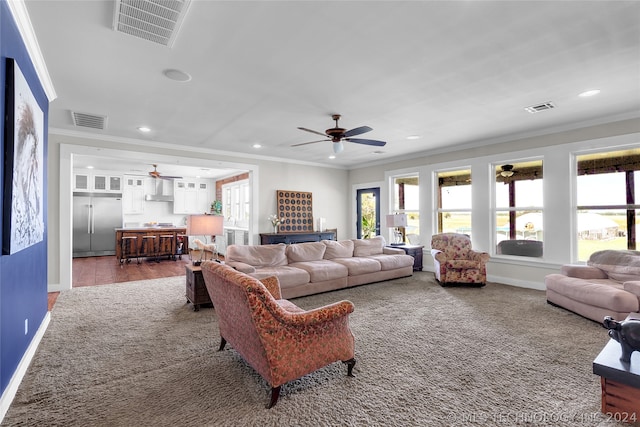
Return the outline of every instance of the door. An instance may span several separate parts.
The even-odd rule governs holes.
[[[361,189],[357,190],[357,238],[361,239],[366,238],[370,238],[380,234],[380,187],[375,188]]]

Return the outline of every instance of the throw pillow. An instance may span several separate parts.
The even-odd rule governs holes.
[[[604,270],[611,279],[622,282],[627,281],[640,280],[640,251],[624,250],[604,250],[593,253],[586,264]]]
[[[317,261],[322,260],[326,249],[326,246],[321,242],[305,242],[307,243],[294,244],[287,246],[286,253],[288,259],[290,263],[297,262]]]
[[[350,240],[335,241],[331,240],[323,240],[322,243],[326,245],[326,250],[324,255],[324,259],[345,258],[352,257],[354,250],[354,242]]]
[[[353,240],[354,244],[354,256],[363,256],[378,255],[383,253],[383,249],[385,244],[385,239],[381,236],[377,236],[369,239],[357,239]]]

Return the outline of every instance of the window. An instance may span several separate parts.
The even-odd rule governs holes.
[[[636,220],[640,203],[640,149],[586,154],[577,156],[577,237],[578,259],[585,262],[593,252],[605,249],[636,250]]]
[[[496,165],[494,169],[495,173],[495,215],[497,254],[542,257],[543,225],[543,160],[535,160],[506,164]]]
[[[407,215],[407,227],[399,227],[400,238],[402,242],[411,243],[419,243],[419,238],[420,234],[419,223],[420,214],[419,209],[419,177],[416,175],[409,175],[411,176],[393,177],[393,206],[391,214],[398,214],[403,213]]]
[[[472,199],[471,194],[472,187],[471,180],[471,169],[459,169],[461,170],[442,171],[437,173],[437,181],[438,185],[437,198],[437,227],[438,233],[444,233],[449,232],[466,234],[470,236],[472,231],[471,226]]]
[[[247,227],[250,215],[250,190],[248,180],[243,180],[228,184],[222,185],[222,197],[223,211],[225,218],[225,224],[229,226]]]

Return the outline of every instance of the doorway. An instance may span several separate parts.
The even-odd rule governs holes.
[[[358,189],[356,193],[357,203],[357,239],[364,239],[374,237],[380,234],[380,190],[379,186],[374,188]]]

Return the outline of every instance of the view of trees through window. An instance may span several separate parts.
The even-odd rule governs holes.
[[[640,149],[634,149],[600,153],[577,155],[577,235],[578,259],[585,262],[593,252],[606,249],[627,249],[636,250],[636,220],[640,197]]]

